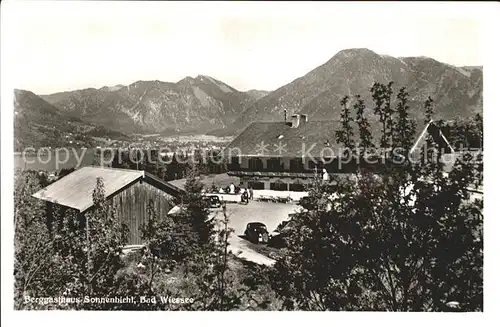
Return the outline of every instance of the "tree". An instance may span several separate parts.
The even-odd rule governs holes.
[[[167,164],[166,170],[167,180],[170,180],[179,179],[183,177],[185,168],[185,164],[180,160],[179,160],[181,156],[177,153],[174,153],[171,162]]]
[[[38,174],[34,172],[16,172],[15,177],[14,204],[14,291],[14,304],[16,309],[22,309],[27,307],[24,301],[24,296],[30,296],[35,297],[52,292],[52,286],[46,280],[46,273],[51,270],[51,260],[52,249],[50,240],[48,227],[45,220],[43,207],[40,202],[31,196],[34,193],[39,190],[41,186],[38,180]]]
[[[445,135],[449,141],[456,149],[471,150],[481,150],[483,147],[483,117],[479,112],[471,119],[466,120],[462,119],[447,123],[444,127]]]
[[[228,240],[231,234],[234,233],[234,229],[228,227],[229,221],[226,204],[224,202],[223,207],[223,217],[221,229],[219,228],[215,242],[215,253],[217,253],[217,259],[214,266],[214,271],[216,274],[216,280],[218,288],[217,296],[218,298],[217,305],[219,310],[228,310],[236,308],[241,303],[239,297],[237,296],[237,292],[231,292],[231,280],[227,275],[230,270],[229,267],[229,259],[230,253]]]
[[[359,146],[360,150],[359,157],[364,162],[366,158],[367,150],[371,151],[374,145],[372,141],[373,140],[371,132],[371,127],[369,122],[365,115],[365,111],[366,107],[364,102],[361,98],[359,94],[355,96],[356,101],[353,106],[356,111],[356,122],[358,126],[360,141]]]
[[[180,228],[186,227],[186,224],[176,224],[172,216],[158,217],[153,201],[148,204],[148,210],[147,221],[142,227],[142,235],[146,245],[140,254],[140,260],[137,266],[137,271],[131,276],[123,274],[123,279],[128,280],[132,277],[141,292],[137,293],[150,298],[155,298],[155,301],[150,303],[144,303],[138,308],[145,309],[165,309],[165,304],[161,302],[160,297],[176,296],[173,291],[162,286],[160,280],[165,277],[165,272],[169,272],[176,267],[176,265],[184,260],[189,252],[187,249],[190,244],[186,244],[186,236],[190,234],[188,229],[180,230]]]
[[[392,89],[393,82],[391,80],[387,85],[376,82],[370,90],[372,98],[375,104],[374,113],[379,116],[379,121],[382,125],[381,132],[381,136],[379,145],[383,153],[384,162],[386,162],[387,156],[386,150],[392,147],[393,127],[393,115],[394,111],[391,106],[391,97],[393,92]]]
[[[142,226],[142,235],[150,252],[157,257],[162,259],[169,260],[173,262],[182,262],[190,257],[194,250],[198,241],[198,236],[190,221],[187,220],[185,214],[174,216],[170,215],[163,217],[159,217],[156,212],[153,202],[151,201],[148,206],[148,218],[144,226]]]
[[[223,208],[223,219],[216,222],[214,236],[209,243],[204,244],[196,253],[192,259],[189,277],[189,285],[186,289],[195,300],[190,310],[208,310],[225,311],[238,308],[241,304],[241,295],[243,288],[237,281],[237,276],[233,273],[229,267],[229,261],[231,257],[228,240],[233,230],[228,227],[229,217],[224,203]]]
[[[208,203],[204,198],[202,194],[203,184],[199,178],[199,172],[196,166],[194,164],[188,172],[188,174],[185,186],[186,194],[182,201],[186,205],[185,216],[190,222],[197,235],[198,243],[200,245],[208,243],[213,235],[213,221],[209,220],[209,207]]]
[[[360,147],[367,149],[373,147],[371,130],[370,129],[370,124],[368,120],[365,115],[365,111],[366,107],[363,99],[362,100],[360,95],[356,95],[356,101],[353,106],[356,111],[356,123],[357,121],[360,137]]]
[[[347,103],[348,103],[349,97],[345,95],[341,101],[341,129],[336,132],[337,143],[344,145],[346,149],[347,148],[351,150],[354,149],[353,128],[351,124],[353,120],[350,114],[350,109]]]
[[[474,123],[476,130],[478,141],[478,147],[482,149],[483,145],[483,128],[484,130],[483,123],[483,118],[482,114],[478,113],[474,116]]]
[[[393,118],[394,110],[391,105],[392,95],[393,94],[392,85],[394,84],[391,80],[385,87],[384,94],[383,94],[385,105],[383,111],[384,111],[386,128],[386,135],[387,147],[393,147],[392,140],[393,134]]]
[[[408,111],[409,110],[408,101],[408,93],[405,87],[402,87],[399,91],[397,95],[398,103],[396,108],[397,116],[397,120],[395,125],[394,136],[394,146],[403,149],[403,155],[407,157],[412,146],[416,131],[415,122],[410,119]]]
[[[273,269],[271,284],[288,309],[317,310],[461,311],[482,310],[482,269],[483,263],[482,200],[472,200],[467,188],[482,178],[481,167],[466,155],[446,177],[439,165],[430,160],[396,167],[388,174],[376,174],[366,171],[358,174],[357,180],[338,179],[335,197],[327,185],[318,184],[311,190],[312,208],[298,214],[287,240],[288,247]],[[404,117],[404,92],[400,91],[400,117]],[[403,127],[402,122],[397,122],[396,126]]]
[[[434,108],[433,103],[434,103],[433,99],[429,96],[426,100],[424,105],[425,113],[425,124],[427,124],[431,121],[434,114]]]
[[[195,149],[194,149],[192,161],[194,166],[195,164],[200,174],[207,174],[209,173],[209,169],[208,165],[206,161],[206,153],[202,152],[205,151],[199,148]]]

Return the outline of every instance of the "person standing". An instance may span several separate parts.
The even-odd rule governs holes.
[[[252,200],[253,200],[253,190],[251,186],[249,188],[249,199]]]
[[[326,169],[323,169],[322,174],[323,174],[322,179],[325,181],[329,181],[330,179],[330,177]]]

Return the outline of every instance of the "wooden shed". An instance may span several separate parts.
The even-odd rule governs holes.
[[[127,245],[142,245],[141,227],[147,220],[148,204],[152,201],[159,216],[166,216],[173,205],[174,198],[180,197],[185,193],[182,189],[163,181],[144,171],[88,166],[79,169],[67,175],[32,195],[37,198],[47,202],[49,211],[56,205],[74,209],[83,214],[92,209],[93,205],[92,193],[96,186],[97,178],[102,178],[104,185],[106,198],[116,207],[119,223],[125,223],[130,231]]]

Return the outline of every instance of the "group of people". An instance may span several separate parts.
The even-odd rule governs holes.
[[[247,189],[242,189],[236,188],[236,187],[232,182],[226,189],[225,191],[223,187],[220,187],[219,192],[219,193],[240,194],[241,194],[241,202],[246,204],[250,201],[248,200],[253,200],[253,190],[251,186]]]
[[[251,186],[247,191],[247,189],[243,189],[243,191],[241,195],[241,202],[244,203],[248,204],[249,202],[249,200],[253,200],[253,190]]]

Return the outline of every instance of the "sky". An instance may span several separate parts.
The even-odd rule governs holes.
[[[155,80],[175,82],[187,76],[207,75],[218,79],[242,91],[258,89],[271,91],[290,82],[329,60],[340,50],[348,48],[368,48],[380,54],[395,56],[425,56],[454,65],[482,65],[482,27],[480,18],[485,4],[464,3],[419,3],[409,4],[387,3],[311,3],[227,2],[223,3],[139,2],[95,2],[59,2],[16,2],[8,21],[13,44],[9,47],[14,87],[44,94],[93,87],[111,86],[118,84],[128,85],[138,80]]]

